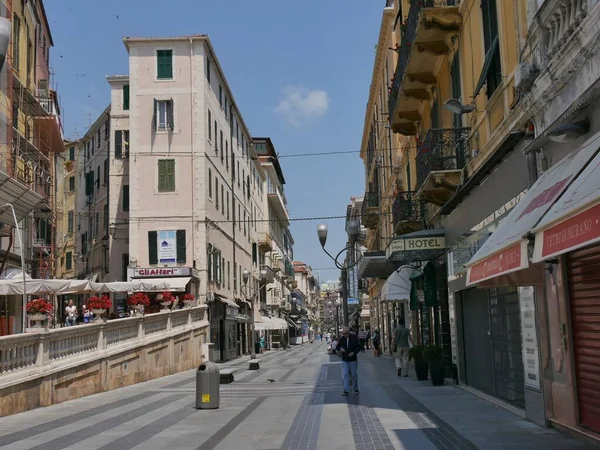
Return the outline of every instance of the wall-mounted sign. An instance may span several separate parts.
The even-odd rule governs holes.
[[[360,303],[358,298],[349,298],[347,299],[348,305],[358,305]]]
[[[407,252],[433,250],[442,250],[446,248],[445,240],[445,236],[433,236],[429,237],[407,238],[397,237],[391,242],[386,250],[386,258],[388,259],[396,253]]]
[[[163,231],[158,231],[157,235],[158,243],[157,241],[158,263],[161,264],[175,264],[177,261],[176,230],[161,230]]]
[[[134,269],[134,278],[144,278],[167,277],[192,276],[192,269],[188,267],[174,267],[172,268],[146,268]]]
[[[521,319],[522,352],[525,380],[525,385],[538,390],[541,388],[537,332],[537,327],[535,307],[534,287],[519,287],[519,299]]]

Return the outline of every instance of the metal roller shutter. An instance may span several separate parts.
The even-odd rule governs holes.
[[[575,365],[579,411],[579,421],[581,425],[600,433],[600,246],[593,246],[571,253],[567,255],[567,262],[569,289]]]

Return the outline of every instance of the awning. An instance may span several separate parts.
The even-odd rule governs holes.
[[[359,278],[380,278],[384,279],[390,276],[393,272],[395,268],[394,264],[388,262],[384,251],[376,251],[374,252],[365,252],[362,259],[360,261],[358,267],[358,274]]]
[[[239,305],[237,305],[234,301],[227,298],[219,294],[215,293],[214,295],[216,299],[223,303],[224,304],[233,308],[239,309]]]
[[[600,135],[596,135],[587,141],[581,148],[562,160],[543,173],[521,201],[517,204],[467,264],[467,286],[475,284],[492,278],[529,268],[529,263],[527,249],[528,241],[527,236],[553,204],[565,191],[586,165],[594,156],[598,150]]]
[[[410,302],[411,285],[412,287],[411,277],[418,272],[411,267],[406,266],[402,266],[391,275],[386,281],[382,289],[380,298],[381,302]]]
[[[255,325],[254,323],[255,330],[263,331],[268,330],[275,329],[273,328],[274,324],[271,321],[271,319],[265,316],[261,316],[260,318],[260,322],[255,321]]]
[[[44,196],[34,190],[24,182],[19,181],[16,172],[14,177],[10,175],[1,166],[5,161],[0,157],[0,205],[4,205],[8,203],[12,204],[15,210],[16,219],[19,222],[45,200]],[[11,226],[15,226],[12,211],[9,207],[0,207],[0,222]]]
[[[600,152],[594,158],[571,184],[565,192],[553,205],[533,231],[535,235],[535,242],[533,262],[539,262],[600,241]],[[595,148],[600,148],[600,133],[590,144]]]
[[[147,288],[141,288],[140,292],[160,292],[164,291],[179,292],[183,292],[190,281],[192,277],[175,277],[173,278],[147,278],[132,280],[141,282]],[[152,287],[148,287],[149,284]]]

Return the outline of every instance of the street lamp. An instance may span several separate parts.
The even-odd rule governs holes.
[[[22,272],[22,282],[23,294],[22,292],[23,319],[22,324],[24,333],[26,326],[26,319],[25,310],[27,302],[26,283],[26,278],[24,258],[24,248],[20,229],[19,229],[15,211],[14,207],[11,203],[7,203],[0,208],[9,208],[12,213],[15,228],[20,247],[21,270]]]
[[[356,265],[362,259],[362,254],[359,254],[359,258],[355,260],[355,244],[358,238],[360,227],[359,221],[353,220],[347,222],[346,230],[348,235],[348,245],[338,253],[334,258],[325,248],[328,232],[328,226],[325,224],[319,224],[317,227],[317,233],[322,249],[334,262],[337,268],[341,270],[341,277],[343,321],[343,325],[347,328],[349,320],[348,306],[347,271]],[[348,250],[350,257],[350,261],[341,263],[337,259]]]
[[[255,342],[255,320],[254,315],[255,311],[254,306],[254,300],[258,295],[262,287],[265,283],[269,272],[265,269],[261,269],[259,273],[260,281],[260,285],[258,290],[248,286],[248,282],[250,277],[250,272],[247,270],[243,270],[242,277],[243,284],[243,288],[252,290],[255,293],[249,298],[244,291],[246,298],[251,304],[251,337],[250,341],[251,349],[251,354],[250,359],[256,359]]]

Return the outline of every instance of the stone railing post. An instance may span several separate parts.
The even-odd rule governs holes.
[[[143,316],[139,318],[138,327],[138,338],[139,340],[143,339],[145,335],[144,322],[144,318]]]
[[[106,324],[103,323],[99,325],[98,332],[98,337],[97,350],[100,351],[105,349],[106,347],[106,331],[105,333]]]
[[[169,310],[167,313],[167,320],[166,331],[171,331],[172,327],[172,311]]]
[[[36,362],[36,366],[42,367],[48,364],[49,358],[49,339],[45,334],[40,334],[37,336],[38,342],[37,349]]]

